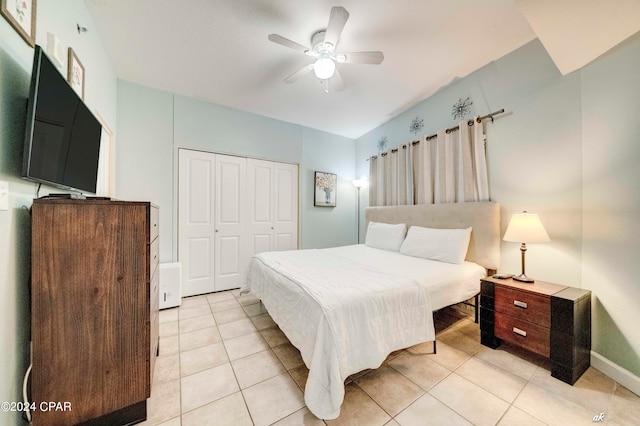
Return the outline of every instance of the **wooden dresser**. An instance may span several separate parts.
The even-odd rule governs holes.
[[[32,400],[37,408],[42,403],[55,402],[66,403],[70,410],[35,410],[32,415],[34,425],[71,425],[78,424],[115,425],[132,424],[146,419],[146,400],[150,395],[153,370],[158,348],[158,263],[159,259],[158,208],[147,202],[130,202],[100,200],[38,199],[32,205],[32,314]]]
[[[481,344],[496,349],[504,340],[550,359],[552,376],[573,385],[590,365],[591,333],[591,291],[539,281],[532,283],[523,283],[510,279],[485,278],[481,282],[480,318]]]

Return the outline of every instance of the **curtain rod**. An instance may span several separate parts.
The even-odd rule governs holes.
[[[488,114],[477,118],[477,122],[479,123],[490,117],[492,124],[494,120],[493,117],[499,114],[504,113],[504,108],[501,109]],[[447,134],[459,129],[459,125],[452,127],[445,130]],[[433,134],[425,137],[426,140],[430,140],[437,136],[437,134]],[[413,147],[421,142],[418,140],[410,143]],[[466,122],[470,126],[474,124],[474,120],[471,119]],[[398,152],[399,147],[391,150],[392,153]],[[387,152],[379,154],[382,156],[386,156]],[[405,143],[402,148],[406,150],[407,146]],[[368,157],[365,161],[369,161]],[[376,155],[371,157],[377,157]]]

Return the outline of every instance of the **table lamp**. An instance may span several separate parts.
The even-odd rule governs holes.
[[[521,252],[521,260],[522,272],[519,276],[514,276],[513,279],[523,282],[531,283],[535,281],[525,275],[525,263],[526,243],[538,243],[549,242],[550,239],[537,214],[529,213],[523,211],[522,213],[513,215],[502,240],[506,241],[522,243],[520,248]]]

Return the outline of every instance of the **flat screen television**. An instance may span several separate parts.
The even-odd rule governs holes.
[[[36,45],[34,56],[32,75],[27,110],[22,174],[24,178],[64,189],[86,193],[96,193],[101,133],[102,126],[40,47]]]

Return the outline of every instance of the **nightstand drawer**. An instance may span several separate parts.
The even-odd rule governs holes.
[[[496,337],[513,343],[521,347],[546,357],[550,356],[550,329],[497,312],[496,311],[494,327]]]
[[[551,306],[549,297],[542,296],[498,286],[495,287],[495,311],[532,323],[548,328],[550,328]]]

